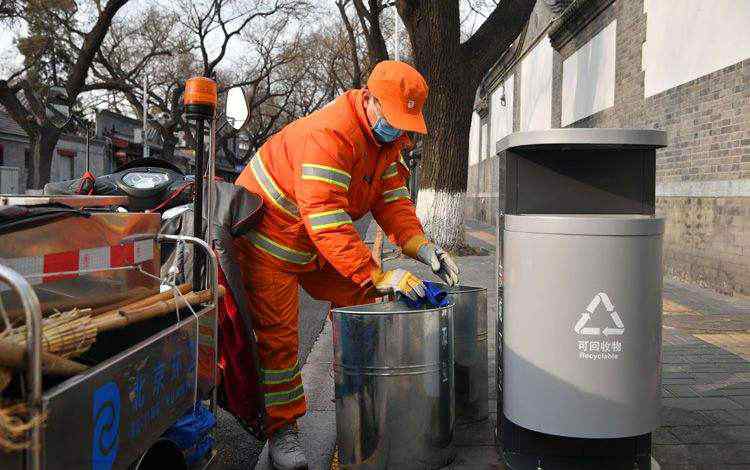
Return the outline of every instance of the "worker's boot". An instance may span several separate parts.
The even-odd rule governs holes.
[[[269,440],[269,453],[273,467],[279,470],[304,470],[308,469],[305,453],[300,441],[300,433],[295,423],[284,427],[272,435]]]

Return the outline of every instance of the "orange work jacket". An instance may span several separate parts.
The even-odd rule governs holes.
[[[406,185],[409,173],[401,155],[402,149],[410,143],[406,135],[392,143],[382,145],[375,140],[366,116],[362,90],[352,90],[342,95],[322,109],[287,125],[263,145],[240,175],[235,183],[263,196],[264,210],[255,229],[249,235],[252,244],[269,261],[300,272],[317,269],[327,261],[343,276],[362,286],[370,282],[371,272],[376,266],[367,247],[351,222],[370,212],[392,241],[402,247],[415,236],[424,236]]]

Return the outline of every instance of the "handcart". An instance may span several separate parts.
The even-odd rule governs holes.
[[[41,330],[41,312],[39,300],[28,280],[6,266],[0,265],[0,280],[10,286],[20,298],[26,316],[28,365],[26,399],[32,419],[38,418],[29,435],[30,445],[26,451],[7,454],[0,453],[0,467],[7,470],[70,469],[84,468],[103,469],[149,468],[157,461],[166,468],[187,468],[174,444],[160,437],[170,426],[198,403],[207,400],[212,411],[216,408],[217,318],[218,270],[216,257],[205,241],[194,237],[169,235],[134,237],[124,243],[151,240],[157,244],[181,242],[191,243],[205,253],[212,300],[190,311],[176,312],[176,316],[152,325],[142,324],[128,334],[144,336],[141,340],[80,374],[42,391]],[[194,468],[208,468],[215,455],[214,450]],[[144,273],[139,265],[134,264],[125,268]]]
[[[262,202],[259,197],[233,190],[232,185],[215,181],[216,134],[229,122],[238,131],[248,120],[247,99],[240,88],[229,89],[222,126],[217,125],[215,82],[199,77],[187,81],[184,97],[187,118],[196,122],[195,177],[191,178],[167,163],[149,159],[89,181],[75,180],[48,184],[44,197],[0,197],[0,206],[14,206],[36,225],[32,238],[23,221],[17,223],[11,211],[10,224],[15,232],[0,239],[0,287],[0,301],[8,297],[7,284],[16,294],[16,319],[25,316],[26,380],[20,382],[30,424],[26,450],[5,454],[0,446],[0,468],[10,470],[189,468],[185,456],[206,442],[187,448],[171,439],[175,423],[200,415],[207,401],[209,412],[217,409],[219,397],[219,334],[220,298],[225,290],[242,291],[238,274],[226,277],[227,263],[230,238],[247,230]],[[47,324],[41,312],[65,310],[82,305],[113,305],[136,291],[155,289],[173,293],[173,313],[132,323],[125,317],[116,334],[98,336],[86,352],[89,369],[66,379],[44,376],[43,330]],[[257,419],[263,408],[255,397],[242,402],[255,404],[236,417],[251,432],[257,432]],[[194,198],[190,217],[161,215],[158,210],[185,208],[190,186]],[[235,317],[248,337],[246,357],[252,361],[254,341],[250,319]],[[189,303],[177,283],[174,268],[184,280],[191,279],[197,296]],[[207,162],[203,160],[204,121],[210,122],[210,144]],[[209,468],[216,456],[214,449],[189,467]],[[162,257],[162,244],[177,244],[168,257]],[[128,202],[137,212],[120,211],[120,204]],[[170,220],[177,221],[180,228],[168,235]],[[232,405],[222,393],[222,406],[232,411]],[[0,317],[7,313],[4,304],[0,302]],[[167,270],[161,268],[162,258],[167,259]],[[88,196],[75,196],[86,188]]]

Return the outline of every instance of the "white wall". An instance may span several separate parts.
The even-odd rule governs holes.
[[[470,131],[469,144],[469,160],[468,158],[469,165],[473,165],[479,162],[479,155],[480,147],[479,149],[480,125],[480,117],[475,111],[472,116]]]
[[[750,0],[671,0],[644,0],[644,8],[647,18],[647,32],[642,57],[645,74],[645,96],[651,96],[738,62],[750,57]]]
[[[491,112],[490,116],[492,121],[491,132],[491,147],[490,151],[491,155],[495,155],[496,143],[509,134],[513,132],[514,81],[514,76],[512,75],[492,93],[490,102],[491,108]],[[503,88],[506,103],[504,107],[499,100],[503,94]]]
[[[524,131],[528,130],[547,129],[551,127],[552,82],[553,66],[553,50],[548,35],[536,45],[523,60],[521,66],[520,103],[520,130]]]
[[[562,126],[566,126],[583,118],[605,109],[614,105],[615,84],[616,42],[616,30],[617,22],[616,19],[563,62],[562,97]]]

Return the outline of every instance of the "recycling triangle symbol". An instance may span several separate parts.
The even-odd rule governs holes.
[[[575,332],[582,335],[600,335],[602,334],[606,336],[621,335],[624,333],[624,325],[619,315],[615,310],[615,307],[606,293],[600,292],[594,296],[574,327]],[[587,327],[586,325],[597,308],[602,303],[609,314],[616,327],[605,327],[603,330],[598,327]]]

